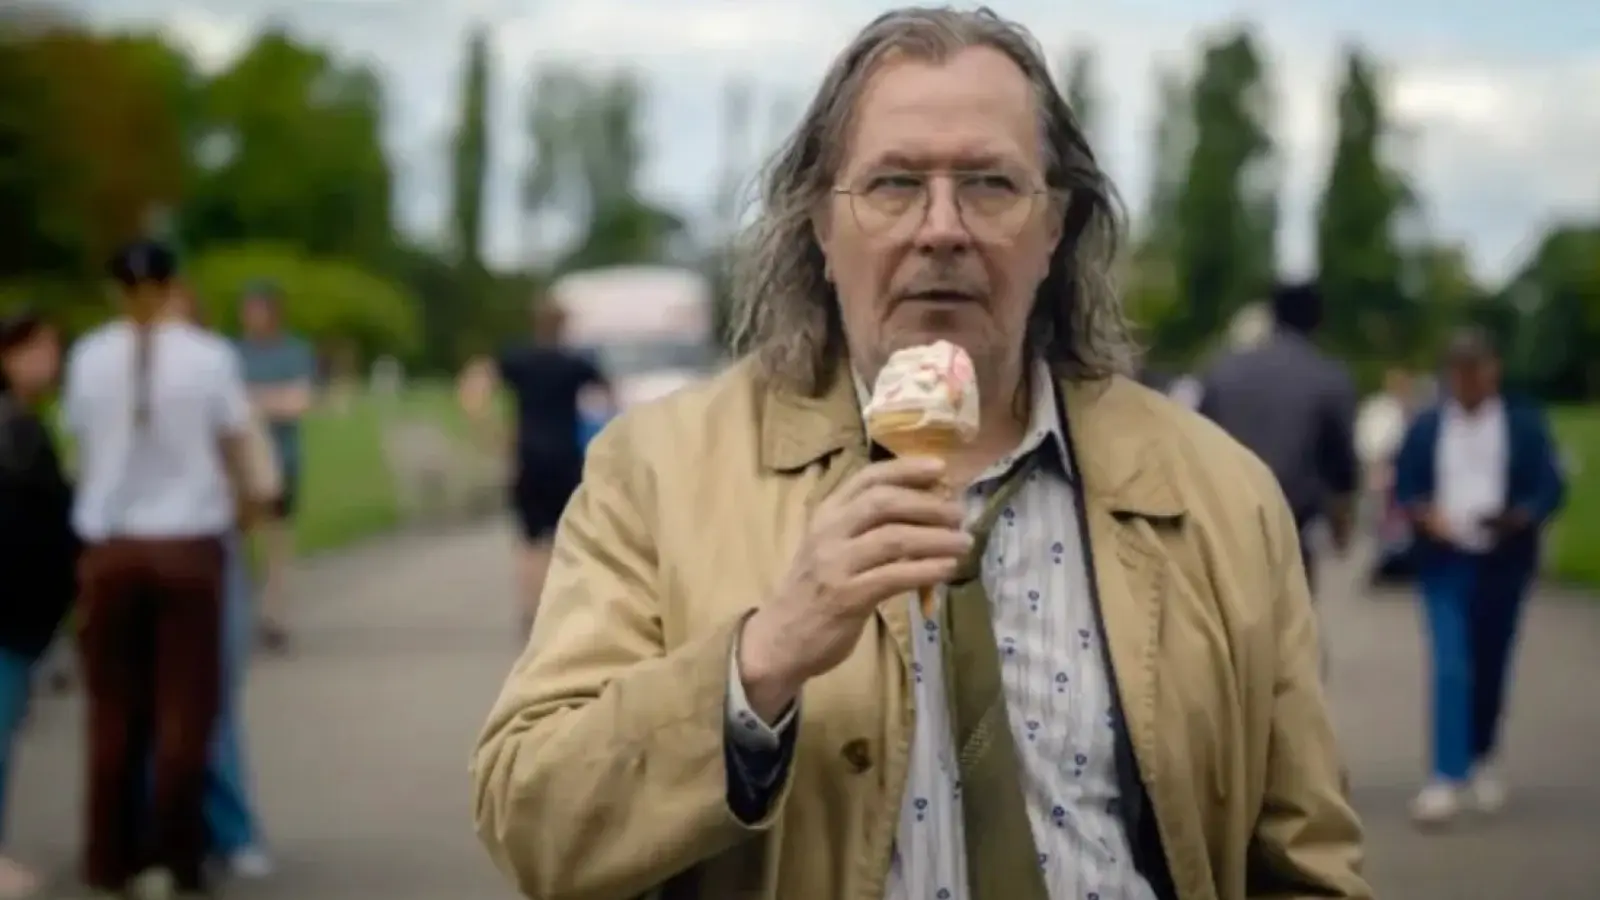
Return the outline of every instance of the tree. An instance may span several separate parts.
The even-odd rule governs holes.
[[[104,37],[47,22],[0,40],[0,147],[0,204],[9,222],[21,225],[14,237],[0,243],[0,278],[45,274],[72,279],[96,270],[116,245],[140,233],[154,208],[175,203],[185,187],[185,155],[182,126],[171,95],[174,62],[170,50],[146,38]]]
[[[1250,31],[1241,30],[1206,44],[1199,72],[1189,92],[1193,138],[1181,187],[1176,191],[1174,276],[1186,316],[1167,320],[1156,339],[1180,360],[1200,352],[1242,306],[1257,299],[1274,276],[1279,164],[1269,126],[1272,106],[1264,66]]]
[[[195,248],[244,241],[272,241],[298,247],[313,255],[345,258],[373,266],[387,263],[395,243],[392,222],[392,174],[382,143],[382,88],[375,73],[365,68],[340,64],[321,49],[298,42],[283,32],[268,32],[207,86],[203,133],[197,151],[200,172],[184,220],[184,238]]]
[[[1410,203],[1410,193],[1398,173],[1382,159],[1388,130],[1381,104],[1381,90],[1375,66],[1357,49],[1347,51],[1344,82],[1338,94],[1337,135],[1327,182],[1317,213],[1318,280],[1326,301],[1327,317],[1324,332],[1333,349],[1376,365],[1408,358],[1425,341],[1426,312],[1404,285],[1405,260],[1395,233],[1397,221]]]
[[[1600,339],[1600,224],[1564,224],[1549,229],[1535,252],[1501,292],[1500,302],[1519,314],[1507,360],[1509,373],[1516,382],[1551,400],[1576,400],[1600,395],[1600,364],[1592,349]]]
[[[643,96],[636,78],[626,72],[594,77],[568,67],[543,70],[536,79],[528,127],[534,153],[524,184],[524,211],[536,219],[555,214],[578,224],[577,235],[562,252],[555,267],[558,271],[665,259],[671,254],[671,241],[684,231],[682,219],[642,197],[637,179],[644,159],[639,127]]]
[[[1099,147],[1095,139],[1099,135],[1101,126],[1099,95],[1096,77],[1096,60],[1094,48],[1086,44],[1078,44],[1070,49],[1061,67],[1061,90],[1084,133],[1089,137],[1091,146]]]
[[[463,269],[474,273],[483,270],[482,245],[483,212],[488,166],[488,135],[489,47],[485,31],[479,27],[469,38],[462,89],[461,120],[454,138],[452,163],[453,185],[451,214],[455,252]]]
[[[1158,336],[1173,329],[1173,321],[1180,321],[1183,314],[1174,264],[1182,225],[1178,217],[1179,198],[1194,138],[1187,85],[1179,74],[1168,69],[1158,72],[1158,111],[1152,132],[1152,173],[1146,206],[1135,222],[1134,241],[1124,280],[1126,302],[1130,315],[1149,335]],[[1167,348],[1158,342],[1149,347],[1149,357],[1163,363]]]
[[[268,278],[283,290],[285,319],[290,326],[323,347],[353,345],[367,358],[381,354],[411,355],[418,350],[422,336],[416,300],[400,286],[347,262],[313,257],[290,245],[259,243],[238,245],[200,255],[189,267],[188,274],[211,322],[226,331],[237,327],[238,298],[250,282]]]

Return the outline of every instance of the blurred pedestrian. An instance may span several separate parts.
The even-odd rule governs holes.
[[[48,430],[37,410],[58,375],[60,350],[56,329],[34,314],[19,313],[0,318],[0,569],[7,583],[0,595],[0,900],[16,900],[33,895],[40,885],[38,877],[5,854],[4,828],[8,812],[7,789],[12,772],[12,750],[27,707],[34,668],[60,627],[75,596],[78,542],[70,524],[72,495]]]
[[[1186,410],[1126,377],[1135,353],[1113,289],[1116,196],[1031,35],[990,11],[921,7],[884,12],[843,48],[771,167],[739,266],[734,332],[746,359],[707,382],[625,411],[592,444],[582,483],[561,520],[538,622],[485,727],[474,762],[477,829],[494,859],[527,897],[849,900],[1242,900],[1272,896],[1372,900],[1360,871],[1361,827],[1337,785],[1338,756],[1317,673],[1316,631],[1291,515],[1270,475],[1249,453]],[[977,380],[978,428],[947,460],[889,458],[865,433],[861,406],[892,353],[943,340],[964,347]]]
[[[258,611],[261,641],[267,650],[282,653],[289,643],[289,576],[294,557],[294,521],[303,488],[303,453],[300,422],[314,405],[317,359],[309,343],[287,330],[284,322],[282,290],[267,281],[247,286],[240,308],[242,335],[237,345],[254,410],[268,423],[279,464],[282,486],[266,520],[258,527],[264,576]]]
[[[1362,470],[1361,478],[1363,501],[1360,505],[1358,519],[1370,525],[1375,539],[1373,566],[1369,581],[1375,586],[1409,579],[1412,562],[1413,531],[1409,518],[1394,498],[1394,470],[1395,458],[1412,419],[1418,411],[1417,392],[1410,371],[1394,365],[1384,372],[1383,388],[1361,404],[1357,414],[1355,431],[1358,457]]]
[[[212,742],[205,791],[205,810],[211,855],[222,863],[232,876],[247,879],[267,877],[275,868],[265,848],[250,787],[241,710],[244,684],[254,643],[256,586],[251,578],[247,536],[235,530],[228,538],[222,633],[222,685],[218,720]],[[248,435],[247,472],[251,500],[263,508],[271,508],[283,486],[275,448],[262,418],[253,414]],[[172,315],[203,329],[210,326],[190,286],[180,285],[174,289]]]
[[[511,503],[519,528],[520,545],[518,562],[521,628],[525,634],[537,613],[556,525],[580,479],[589,432],[596,432],[611,402],[611,392],[605,377],[591,361],[561,344],[566,316],[556,301],[547,298],[533,308],[533,341],[504,350],[496,361],[474,360],[463,372],[460,387],[462,404],[482,429],[496,430],[492,400],[497,384],[509,389],[514,407],[514,438],[506,439],[496,432],[489,438],[502,448],[509,444],[512,471]]]
[[[1424,411],[1412,423],[1401,448],[1396,469],[1396,497],[1412,517],[1418,532],[1415,563],[1432,658],[1430,781],[1413,800],[1412,815],[1420,824],[1438,824],[1454,818],[1467,802],[1483,813],[1500,810],[1508,797],[1496,750],[1511,659],[1524,600],[1537,572],[1541,534],[1564,500],[1563,476],[1544,413],[1536,404],[1502,393],[1500,362],[1490,337],[1479,329],[1459,332],[1448,345],[1444,361],[1448,393],[1442,403]]]
[[[1258,334],[1259,325],[1239,326],[1232,347],[1203,374],[1198,409],[1267,463],[1286,496],[1300,534],[1307,578],[1314,586],[1316,569],[1308,533],[1312,523],[1326,519],[1338,550],[1343,551],[1352,539],[1359,472],[1353,431],[1357,394],[1348,369],[1316,348],[1312,338],[1322,321],[1322,298],[1313,284],[1288,284],[1273,290],[1269,330]]]
[[[73,510],[74,527],[85,543],[80,570],[81,640],[88,708],[88,805],[85,879],[91,889],[107,894],[131,893],[141,900],[203,890],[207,836],[203,808],[207,762],[221,695],[220,645],[228,537],[250,513],[247,467],[250,408],[235,353],[218,337],[169,315],[177,273],[176,255],[163,244],[140,241],[119,250],[108,267],[119,292],[121,316],[83,337],[69,355],[63,393],[63,415],[76,444],[81,478]],[[146,766],[153,753],[153,778]]]

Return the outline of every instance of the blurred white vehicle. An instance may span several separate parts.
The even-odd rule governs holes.
[[[644,265],[611,267],[572,273],[560,278],[550,289],[549,297],[565,312],[564,341],[574,349],[587,353],[613,383],[621,408],[659,398],[708,375],[719,366],[722,357],[713,332],[714,293],[708,278],[693,269]]]

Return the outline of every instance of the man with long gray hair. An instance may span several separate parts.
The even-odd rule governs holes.
[[[592,444],[582,485],[561,520],[539,620],[492,713],[473,760],[478,831],[494,859],[528,897],[621,900],[648,894],[685,898],[1039,900],[1307,897],[1371,898],[1359,873],[1361,828],[1338,788],[1338,759],[1317,675],[1316,634],[1291,515],[1268,470],[1214,427],[1125,376],[1136,356],[1108,276],[1117,222],[1113,191],[1026,30],[991,13],[913,7],[879,16],[845,48],[765,178],[761,212],[742,250],[736,329],[743,360],[712,382],[625,412]],[[948,461],[889,459],[863,434],[862,397],[893,351],[939,340],[961,345],[975,363],[983,406],[979,434]],[[914,598],[921,588],[935,589],[930,614]]]

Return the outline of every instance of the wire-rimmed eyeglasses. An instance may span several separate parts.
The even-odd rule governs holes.
[[[928,213],[935,178],[952,180],[957,213],[966,229],[979,240],[1006,241],[1016,238],[1031,217],[1039,200],[1050,192],[1022,173],[1003,169],[943,171],[884,171],[868,174],[850,186],[835,186],[832,191],[847,198],[857,225],[870,236],[905,235],[918,228]]]

